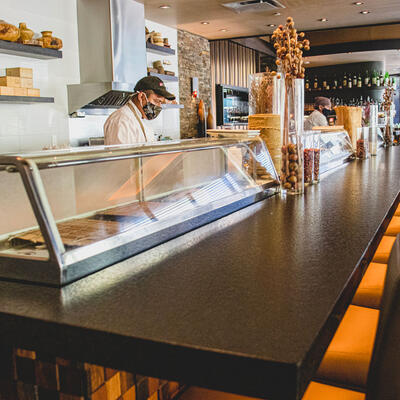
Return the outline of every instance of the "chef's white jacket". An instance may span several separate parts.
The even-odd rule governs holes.
[[[142,114],[134,103],[130,100],[129,102],[133,107],[136,113],[136,116],[127,104],[111,114],[106,121],[104,125],[104,131],[105,145],[131,144],[151,142],[157,141],[156,140],[154,133],[152,129],[148,124],[148,120],[142,118]],[[145,136],[144,133],[138,119],[142,122],[145,132]]]

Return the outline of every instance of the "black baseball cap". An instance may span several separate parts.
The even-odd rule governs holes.
[[[174,95],[166,90],[164,82],[159,78],[154,76],[146,76],[138,81],[134,89],[136,91],[141,91],[150,90],[154,91],[158,95],[162,96],[168,100],[175,100],[175,95]]]

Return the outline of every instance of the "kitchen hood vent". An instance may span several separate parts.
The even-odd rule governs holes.
[[[228,8],[237,13],[246,12],[261,12],[274,10],[283,8],[287,8],[282,4],[275,0],[247,0],[241,1],[221,4],[227,8]]]
[[[80,75],[81,84],[68,85],[68,111],[71,116],[82,115],[81,111],[87,114],[108,114],[113,110],[125,104],[134,90],[135,85],[138,80],[147,75],[146,64],[144,5],[134,0],[77,0],[79,53]]]

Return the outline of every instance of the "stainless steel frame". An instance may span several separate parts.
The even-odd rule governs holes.
[[[227,147],[242,145],[247,147],[255,143],[253,139],[237,140],[229,139],[205,140],[190,140],[156,144],[149,146],[113,146],[77,151],[54,151],[23,156],[0,156],[0,170],[20,174],[49,253],[49,260],[35,260],[0,256],[0,277],[40,283],[57,286],[62,286],[112,264],[141,252],[226,215],[275,193],[278,177],[272,163],[268,164],[269,171],[277,182],[261,187],[256,191],[243,192],[226,199],[196,208],[196,212],[188,213],[182,221],[173,225],[169,222],[158,222],[156,227],[147,227],[132,235],[132,229],[86,246],[66,251],[57,228],[56,223],[46,196],[39,170],[44,169],[136,158],[140,164],[143,156],[220,148],[225,153]]]

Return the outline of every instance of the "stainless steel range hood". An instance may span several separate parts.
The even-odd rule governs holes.
[[[144,15],[144,5],[133,0],[77,0],[79,52],[81,84],[68,85],[68,111],[70,115],[78,111],[84,111],[85,113],[108,114],[111,109],[116,109],[125,103],[133,91],[136,82],[146,74],[145,20]]]

